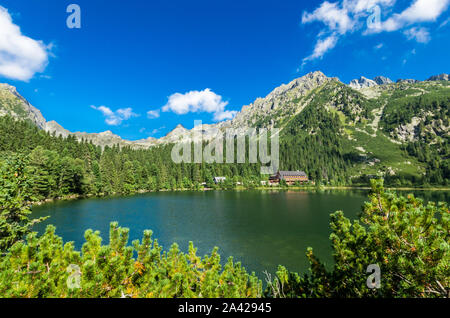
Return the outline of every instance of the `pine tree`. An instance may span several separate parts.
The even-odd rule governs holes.
[[[29,202],[33,200],[31,192],[31,187],[30,179],[25,172],[26,162],[19,156],[12,156],[3,163],[0,168],[0,251],[5,251],[16,242],[23,238],[30,230],[33,225],[44,220],[45,218],[30,220],[27,218],[31,212]]]

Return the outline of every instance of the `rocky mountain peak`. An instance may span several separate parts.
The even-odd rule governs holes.
[[[398,78],[397,83],[402,84],[400,83],[408,84],[412,84],[417,83],[420,81],[413,79],[399,79]]]
[[[304,81],[311,81],[322,82],[328,79],[328,78],[323,72],[319,71],[315,71],[307,74],[302,77],[301,77],[297,80]]]
[[[100,136],[112,136],[114,135],[112,131],[109,130],[99,133]]]
[[[450,78],[449,74],[447,74],[443,73],[443,74],[431,76],[427,81],[449,81],[450,79]]]
[[[69,131],[65,129],[59,124],[55,121],[48,121],[50,122],[46,122],[44,130],[50,133],[54,133],[57,136],[67,137],[68,136],[71,134],[70,131]]]
[[[15,92],[16,93],[17,91],[15,87],[10,85],[6,83],[0,83],[0,89],[5,90],[7,90],[11,92]]]
[[[307,74],[290,82],[291,83],[281,85],[272,91],[266,98],[272,98],[284,94],[293,89],[298,88],[302,89],[302,91],[306,91],[321,85],[327,81],[332,79],[339,80],[335,78],[329,78],[320,71],[316,71]]]
[[[394,82],[390,79],[386,77],[382,76],[378,76],[374,78],[374,81],[379,85],[381,85],[390,84]]]
[[[339,78],[331,78],[318,71],[307,74],[299,78],[293,80],[287,84],[284,84],[276,88],[264,98],[258,98],[250,105],[243,106],[241,111],[231,121],[222,123],[223,127],[228,125],[234,128],[248,127],[254,125],[258,122],[263,122],[264,127],[268,128],[273,126],[274,122],[273,118],[277,117],[279,119],[285,116],[289,113],[297,113],[302,109],[303,105],[301,101],[313,90],[331,81],[339,81]]]
[[[180,124],[179,123],[176,127],[165,136],[156,141],[158,142],[156,143],[171,143],[176,142],[184,138],[189,132],[189,131]]]
[[[352,88],[356,89],[360,89],[369,87],[373,87],[379,85],[373,80],[367,79],[366,77],[362,76],[358,79],[355,79],[350,82],[349,86]]]
[[[39,110],[31,105],[27,100],[20,95],[15,87],[8,84],[0,84],[0,116],[8,115],[14,118],[21,120],[26,120],[30,121],[40,128],[45,130],[46,121]]]
[[[183,125],[179,124],[170,132],[183,132],[188,130],[186,128],[185,129]]]

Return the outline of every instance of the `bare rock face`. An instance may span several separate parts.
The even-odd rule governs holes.
[[[386,77],[382,76],[378,76],[376,77],[372,80],[367,78],[363,76],[362,75],[359,79],[355,79],[350,82],[349,86],[354,89],[360,90],[361,89],[373,87],[377,86],[390,84],[394,82],[390,79]]]
[[[71,135],[71,132],[65,129],[59,124],[55,121],[48,121],[50,122],[46,122],[44,130],[56,136],[69,137],[67,136]]]
[[[160,138],[163,139],[162,141],[168,142],[166,143],[176,142],[183,138],[188,132],[189,131],[180,124],[178,125],[177,125],[175,129],[174,129],[170,132],[164,137]]]
[[[251,127],[258,126],[266,128],[271,128],[275,124],[270,119],[282,119],[289,114],[296,113],[302,110],[305,103],[304,98],[313,90],[330,81],[340,81],[336,78],[330,78],[326,76],[320,71],[316,71],[294,80],[287,84],[282,85],[274,90],[264,98],[257,98],[254,103],[247,106],[243,106],[242,110],[228,123],[232,128],[239,128],[244,126]]]
[[[114,134],[110,131],[104,131],[106,132],[96,133],[91,133],[77,132],[70,134],[76,137],[79,141],[84,140],[91,142],[96,145],[98,145],[102,147],[102,148],[106,146],[113,146],[115,145],[124,146],[128,143],[119,136]]]
[[[401,83],[408,84],[412,84],[420,82],[420,81],[413,79],[398,79],[397,82],[399,84],[403,84]]]
[[[16,88],[7,84],[0,84],[0,116],[4,116],[8,115],[19,120],[26,120],[30,121],[34,124],[41,129],[45,129],[46,121],[39,110],[31,105],[30,103],[17,92]]]
[[[449,78],[449,74],[444,74],[446,73],[438,75],[432,76],[426,81],[448,81],[450,80]]]
[[[377,86],[379,84],[373,80],[368,79],[362,76],[361,75],[360,79],[355,79],[350,82],[349,86],[354,89],[359,89]]]
[[[379,85],[381,85],[390,84],[394,82],[390,79],[386,77],[382,76],[378,76],[374,78],[374,81]]]

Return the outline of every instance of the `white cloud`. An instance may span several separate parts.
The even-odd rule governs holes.
[[[349,11],[355,14],[359,14],[367,11],[370,10],[376,6],[390,7],[394,5],[396,1],[397,0],[344,0],[343,5]]]
[[[134,113],[133,114],[132,108],[125,108],[119,109],[115,112],[110,109],[109,107],[103,106],[95,107],[97,106],[92,105],[91,108],[92,108],[99,111],[106,117],[105,122],[109,125],[113,126],[117,126],[121,124],[124,120],[128,120],[132,117],[136,117],[140,116]]]
[[[450,18],[448,18],[440,24],[439,29],[444,27],[448,25],[450,21]]]
[[[214,114],[214,120],[216,121],[220,121],[227,120],[235,118],[234,117],[237,113],[237,111],[221,111],[223,112],[218,112]]]
[[[165,113],[170,111],[180,115],[192,112],[201,112],[214,113],[214,120],[218,120],[230,119],[237,113],[232,111],[225,111],[225,107],[228,105],[228,102],[222,100],[221,96],[216,94],[209,89],[206,89],[202,91],[191,91],[184,94],[176,93],[170,96],[167,104],[161,108]]]
[[[165,126],[161,126],[163,127],[156,128],[152,130],[151,134],[156,134],[160,132],[162,130],[166,128]]]
[[[303,64],[304,64],[308,61],[309,61],[323,57],[325,53],[332,49],[336,46],[338,38],[335,34],[332,35],[324,39],[319,39],[316,44],[313,53],[309,56],[303,59]]]
[[[0,6],[0,76],[16,80],[27,81],[31,79],[35,73],[43,72],[48,63],[48,55],[51,47],[47,46],[41,41],[34,40],[22,34],[19,26],[15,25],[12,20],[11,16],[6,8]]]
[[[206,89],[202,91],[191,91],[184,94],[176,93],[170,96],[168,103],[161,109],[165,112],[172,111],[177,114],[185,114],[189,112],[210,112],[208,113],[223,111],[225,107],[228,103],[223,101],[221,96],[216,94],[209,89]]]
[[[314,22],[322,22],[327,28],[321,31],[321,33],[337,32],[342,35],[348,32],[354,31],[361,27],[360,18],[363,17],[367,17],[375,6],[391,7],[395,4],[396,0],[341,0],[343,1],[332,3],[325,1],[315,10],[312,13],[304,12],[302,16],[302,24]]]
[[[412,5],[400,14],[400,17],[404,20],[410,22],[414,22],[435,21],[447,8],[449,4],[449,0],[416,0]]]
[[[388,6],[392,6],[396,0],[344,0],[339,2],[331,3],[327,1],[323,2],[318,8],[311,13],[304,12],[302,16],[302,24],[306,24],[314,22],[319,22],[324,24],[325,28],[320,32],[312,54],[303,59],[303,65],[309,61],[321,58],[329,51],[335,47],[340,37],[350,32],[353,32],[361,28],[362,24],[360,20],[363,16],[369,15],[368,10],[377,5]]]
[[[340,32],[338,33],[343,34],[353,28],[354,22],[349,16],[346,8],[339,8],[337,3],[330,3],[326,1],[318,8],[312,13],[303,12],[302,21],[303,24],[320,21],[324,23],[330,30]]]
[[[143,127],[139,129],[140,134],[141,133],[144,133],[148,135],[153,135],[158,133],[167,127],[163,126],[161,127],[152,129],[151,131],[147,131],[147,128]]]
[[[429,31],[425,28],[420,28],[414,27],[405,31],[404,32],[405,36],[410,40],[414,40],[420,43],[428,43],[431,39]]]
[[[385,31],[395,31],[404,27],[415,23],[428,22],[434,22],[448,7],[450,0],[415,0],[413,4],[402,12],[398,14],[395,14],[387,20],[381,24],[381,29]]]
[[[150,119],[152,119],[159,118],[160,116],[160,110],[149,110],[147,113],[147,117]]]
[[[416,55],[416,49],[412,49],[412,50],[407,52],[404,56],[403,59],[402,64],[405,65],[412,56]]]
[[[449,7],[450,0],[414,0],[411,5],[399,13],[394,14],[386,20],[381,22],[375,27],[369,27],[367,19],[378,11],[381,19],[381,12],[385,15],[391,11],[397,0],[342,0],[332,3],[325,1],[316,9],[311,13],[303,12],[301,22],[305,24],[316,22],[322,23],[324,27],[319,33],[315,46],[311,55],[303,59],[303,65],[309,61],[322,58],[327,52],[334,48],[341,38],[347,34],[363,30],[362,35],[367,35],[372,33],[389,32],[400,30],[409,26],[409,30],[403,30],[403,34],[409,39],[413,39],[421,43],[427,43],[431,39],[429,30],[422,27],[414,27],[413,24],[429,22],[435,22],[440,15]],[[376,46],[376,50],[382,46]]]
[[[384,47],[384,44],[382,43],[380,43],[373,48],[377,50],[378,50]]]

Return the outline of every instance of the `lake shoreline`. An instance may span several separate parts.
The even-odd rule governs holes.
[[[127,194],[118,193],[106,194],[99,194],[75,195],[77,194],[54,198],[49,198],[42,200],[30,202],[30,204],[39,206],[50,203],[88,199],[91,198],[103,198],[119,196],[125,197],[129,197],[141,194],[144,194],[160,192],[185,192],[190,191],[195,192],[218,191],[249,191],[253,190],[260,191],[266,191],[270,190],[281,191],[286,191],[293,190],[298,191],[305,190],[309,191],[313,190],[316,191],[339,190],[370,190],[371,188],[367,186],[324,186],[320,187],[314,186],[291,186],[287,187],[261,187],[251,188],[239,187],[231,189],[223,189],[205,188],[200,190],[186,189],[180,189],[170,190],[164,189],[156,191],[154,190],[139,190],[135,192]],[[405,187],[393,188],[386,187],[385,190],[398,191],[450,191],[450,188],[417,188]]]

